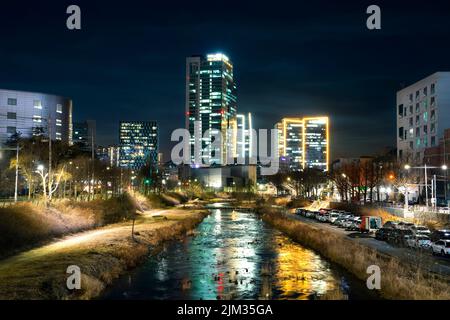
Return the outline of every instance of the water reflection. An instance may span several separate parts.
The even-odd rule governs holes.
[[[169,244],[155,257],[150,257],[145,264],[127,276],[118,280],[106,294],[104,298],[119,299],[308,299],[339,288],[340,274],[334,270],[330,269],[330,265],[315,253],[291,241],[279,232],[269,227],[254,215],[225,209],[213,209],[212,213],[197,227],[197,236]]]

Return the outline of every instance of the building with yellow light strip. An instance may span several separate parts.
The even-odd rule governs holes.
[[[321,170],[328,171],[329,167],[329,118],[325,116],[318,117],[290,118],[284,118],[274,126],[278,129],[279,137],[279,143],[278,148],[280,157],[286,157],[289,161],[289,166],[291,170],[299,170],[307,168],[316,168]]]

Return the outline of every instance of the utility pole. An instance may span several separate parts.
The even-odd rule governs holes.
[[[425,185],[426,201],[426,208],[428,212],[428,185],[427,178],[428,180],[427,173],[427,166],[425,163],[424,167],[425,173]]]
[[[47,126],[48,124],[48,129],[49,149],[49,156],[48,175],[48,199],[51,200],[52,196],[52,191],[51,193],[52,185],[52,139],[51,133],[52,135],[51,124],[51,118],[49,115]]]
[[[19,156],[19,143],[17,140],[16,147],[16,157],[15,174],[15,185],[14,202],[16,203],[18,199],[18,180]]]
[[[94,147],[94,129],[92,125],[91,127],[91,153],[92,171],[92,184],[93,186],[92,199],[94,199],[95,191],[95,180],[94,182],[95,175],[94,177],[95,170],[94,166],[95,166],[94,160],[95,156]]]

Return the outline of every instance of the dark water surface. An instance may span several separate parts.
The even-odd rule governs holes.
[[[196,234],[181,241],[168,242],[158,255],[149,257],[143,265],[118,279],[105,293],[101,299],[311,299],[326,295],[334,297],[347,297],[351,299],[371,299],[375,296],[365,287],[365,283],[355,279],[346,272],[325,260],[318,254],[295,243],[279,232],[263,222],[254,214],[234,211],[229,209],[213,209],[211,214],[196,228]]]

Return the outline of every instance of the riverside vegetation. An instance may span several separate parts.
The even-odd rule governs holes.
[[[3,209],[3,214],[8,218],[2,219],[0,230],[7,230],[7,238],[2,235],[1,239],[8,248],[2,253],[11,255],[14,250],[22,252],[0,261],[0,299],[89,299],[99,296],[109,283],[127,270],[135,266],[150,253],[154,253],[164,241],[185,237],[208,213],[204,210],[187,210],[179,209],[169,206],[180,201],[175,195],[160,198],[126,195],[122,198],[78,203],[67,202],[53,205],[45,210],[40,211],[35,206],[28,204]],[[68,290],[66,285],[67,275],[66,270],[69,265],[78,265],[82,273],[81,290]],[[136,208],[143,209],[136,217],[133,238],[131,234],[131,218],[135,216]],[[152,216],[156,211],[158,218]],[[29,250],[29,245],[36,248]]]
[[[382,272],[380,293],[382,297],[389,299],[439,299],[446,300],[450,299],[450,279],[444,275],[433,274],[404,262],[394,257],[384,255],[369,247],[359,244],[344,237],[332,234],[300,221],[288,219],[278,209],[267,206],[258,206],[257,210],[263,220],[286,234],[294,240],[315,250],[331,261],[343,267],[363,281],[368,277],[366,270],[369,265],[378,265]]]

